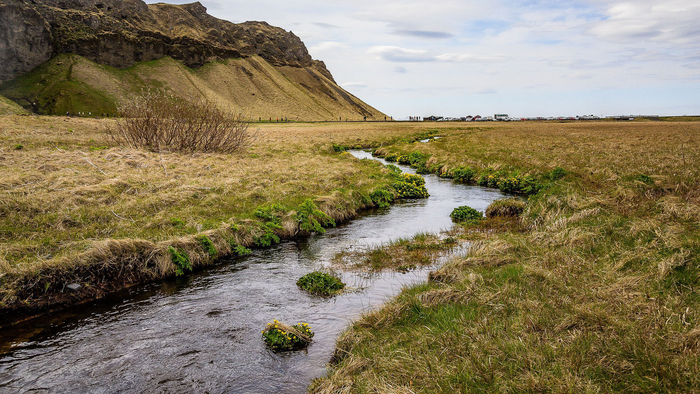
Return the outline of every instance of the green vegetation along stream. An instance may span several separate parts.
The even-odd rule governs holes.
[[[334,349],[336,338],[349,323],[364,311],[379,306],[404,286],[425,280],[428,270],[420,269],[404,273],[388,272],[371,274],[351,271],[339,273],[350,289],[333,298],[314,297],[296,287],[296,281],[303,275],[328,265],[338,252],[378,245],[394,239],[410,237],[420,232],[434,232],[451,227],[450,212],[457,206],[468,205],[483,212],[492,201],[504,197],[500,191],[459,184],[428,174],[425,181],[431,197],[427,199],[404,200],[390,207],[368,212],[350,223],[330,230],[325,234],[255,252],[247,258],[228,261],[205,271],[159,283],[135,287],[94,302],[3,329],[0,333],[0,392],[200,392],[303,393],[312,379],[322,375]],[[265,347],[260,331],[272,320],[308,323],[315,331],[314,342],[304,351],[275,353]],[[358,157],[370,158],[368,154],[353,152]],[[407,172],[413,172],[409,167],[400,167]]]

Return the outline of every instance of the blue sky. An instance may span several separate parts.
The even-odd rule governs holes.
[[[235,22],[261,20],[294,32],[304,41],[313,57],[324,61],[339,84],[363,100],[397,119],[435,114],[444,116],[489,115],[507,113],[513,116],[553,116],[637,114],[679,115],[700,113],[700,0],[665,0],[606,1],[596,0],[547,1],[457,0],[373,1],[366,0],[278,1],[199,0],[213,16]]]

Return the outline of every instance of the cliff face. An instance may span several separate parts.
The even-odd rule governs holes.
[[[253,119],[339,120],[383,119],[385,115],[340,88],[322,62],[312,59],[302,41],[295,34],[262,22],[231,23],[208,15],[205,7],[198,3],[175,5],[161,3],[148,5],[140,0],[0,0],[0,93],[26,109],[39,114],[114,114],[122,103],[145,89],[159,89],[183,98],[202,97],[247,114]]]
[[[9,80],[33,69],[54,56],[63,53],[77,54],[101,64],[123,69],[140,62],[154,60],[169,56],[184,63],[188,67],[198,68],[211,61],[258,55],[274,66],[311,67],[333,80],[323,63],[312,59],[302,41],[292,33],[263,22],[249,22],[237,24],[211,17],[200,3],[180,5],[162,4],[149,5],[139,0],[0,0],[0,81]]]

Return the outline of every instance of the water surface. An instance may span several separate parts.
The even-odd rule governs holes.
[[[338,252],[355,248],[362,248],[412,236],[419,232],[436,232],[451,227],[450,212],[457,206],[468,205],[482,211],[494,200],[504,196],[500,191],[458,184],[427,174],[426,182],[431,198],[401,201],[389,208],[370,211],[348,224],[330,230],[325,234],[294,242],[286,242],[267,250],[258,250],[245,259],[233,259],[186,277],[131,288],[103,299],[0,330],[0,392],[16,393],[157,393],[190,392],[229,393],[303,393],[312,379],[322,375],[333,351],[336,339],[349,323],[363,312],[379,306],[403,287],[426,280],[428,269],[399,273],[370,274],[357,272],[342,272],[341,276],[352,290],[331,299],[310,296],[296,287],[295,282],[302,275],[328,265]],[[315,332],[314,341],[306,351],[275,353],[265,348],[260,331],[274,318],[287,323],[307,322]],[[352,152],[356,157],[372,159],[366,152]],[[409,167],[400,166],[405,172],[413,172]]]

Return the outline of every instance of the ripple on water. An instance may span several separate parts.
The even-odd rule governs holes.
[[[494,200],[504,196],[499,191],[458,184],[428,174],[425,183],[432,197],[422,200],[409,200],[361,215],[358,219],[320,235],[296,242],[287,242],[270,249],[256,251],[246,259],[235,259],[189,276],[131,288],[98,301],[59,312],[0,331],[0,392],[28,392],[34,390],[49,392],[211,392],[286,393],[304,392],[311,379],[322,375],[333,351],[336,337],[363,312],[379,306],[406,286],[425,281],[429,270],[424,268],[405,273],[389,272],[377,274],[341,272],[342,280],[355,290],[330,299],[310,296],[296,288],[296,280],[304,274],[327,265],[339,251],[374,246],[421,232],[435,232],[452,227],[449,213],[457,206],[468,205],[482,211]],[[261,339],[260,330],[273,318],[290,323],[307,322],[315,332],[314,343],[304,351],[277,354],[268,350]],[[353,152],[358,158],[374,159],[366,152]],[[402,166],[407,173],[414,171]]]

